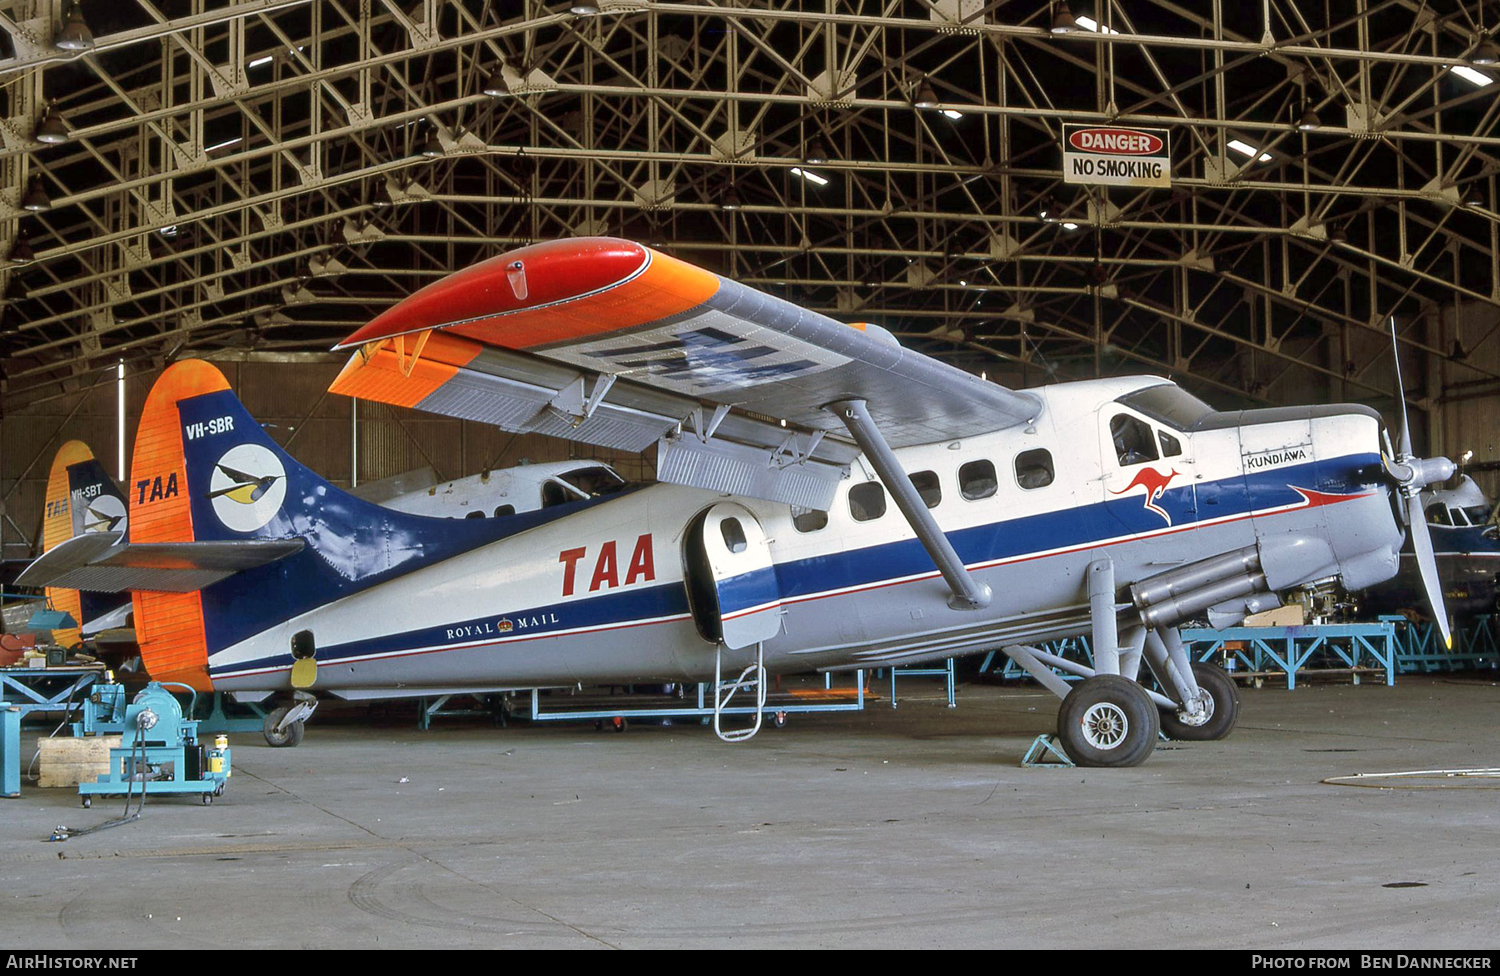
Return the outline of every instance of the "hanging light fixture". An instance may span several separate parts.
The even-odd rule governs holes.
[[[824,143],[821,139],[814,139],[811,143],[806,155],[805,160],[810,164],[821,164],[828,162],[828,155],[826,147]]]
[[[1500,63],[1500,45],[1486,36],[1478,44],[1470,55],[1468,59],[1471,64],[1483,66],[1490,66]]]
[[[39,176],[33,176],[29,182],[27,189],[21,200],[21,206],[24,210],[35,213],[45,212],[51,208],[51,203]]]
[[[445,151],[438,134],[438,129],[434,126],[430,130],[421,150],[421,155],[428,158],[436,158],[444,155]]]
[[[1054,34],[1066,34],[1076,32],[1079,28],[1069,5],[1065,2],[1054,2],[1052,8],[1052,21],[1049,31]]]
[[[601,12],[598,4],[593,2],[585,2],[585,0],[578,0],[578,2],[571,3],[569,9],[573,15],[581,17],[587,17],[598,16]]]
[[[49,145],[55,145],[65,143],[69,137],[68,130],[59,113],[53,108],[49,107],[43,116],[34,133],[36,141]]]
[[[92,34],[84,20],[80,2],[76,0],[72,4],[64,18],[62,27],[54,38],[54,46],[62,50],[72,52],[85,52],[93,49],[95,41]]]
[[[735,186],[731,184],[721,203],[722,210],[731,211],[741,209],[742,202]]]
[[[491,70],[482,88],[484,94],[493,97],[499,97],[509,94],[510,90],[503,75],[504,62],[499,60]]]
[[[1296,125],[1297,130],[1305,132],[1312,131],[1322,128],[1322,120],[1309,102],[1305,107]]]
[[[35,259],[34,252],[23,230],[14,241],[7,258],[11,263],[21,265],[32,263]]]
[[[920,109],[930,109],[935,108],[940,104],[937,96],[929,80],[924,76],[917,87],[913,101],[914,106]]]

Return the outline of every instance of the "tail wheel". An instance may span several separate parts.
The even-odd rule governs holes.
[[[1188,716],[1181,711],[1163,711],[1160,718],[1161,729],[1172,739],[1182,741],[1206,741],[1226,738],[1238,723],[1239,699],[1235,683],[1221,668],[1202,662],[1192,663],[1192,672],[1199,689],[1204,709],[1200,715]]]
[[[1139,765],[1154,749],[1160,729],[1160,711],[1138,684],[1121,676],[1097,675],[1080,682],[1064,699],[1058,715],[1058,736],[1067,755],[1080,767],[1122,767]]]
[[[290,706],[282,706],[272,711],[266,716],[263,727],[263,734],[268,744],[273,747],[288,748],[297,746],[303,740],[305,725],[301,721],[289,724],[278,731],[277,727],[290,710]]]

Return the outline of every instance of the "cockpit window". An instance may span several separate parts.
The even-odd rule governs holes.
[[[1116,401],[1178,430],[1186,431],[1203,418],[1215,412],[1212,407],[1172,383],[1165,383],[1119,397]]]
[[[598,497],[616,492],[625,486],[625,481],[609,468],[600,466],[579,469],[558,475],[560,479],[591,497]]]
[[[1158,454],[1151,426],[1139,419],[1127,414],[1117,414],[1110,422],[1110,430],[1120,466],[1128,466],[1158,460]]]
[[[1453,524],[1446,504],[1439,502],[1428,505],[1426,512],[1426,518],[1429,523],[1445,526],[1449,526]]]

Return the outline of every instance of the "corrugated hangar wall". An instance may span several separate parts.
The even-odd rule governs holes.
[[[362,401],[358,405],[358,479],[361,484],[430,465],[443,481],[522,461],[541,462],[588,456],[610,462],[628,481],[653,477],[651,456],[626,455],[537,435],[512,435],[493,427]],[[4,506],[1,537],[4,559],[30,559],[40,536],[46,479],[57,448],[70,438],[84,441],[112,474],[117,473],[117,392],[113,367],[95,376],[92,388],[29,406],[0,419],[0,485]],[[339,487],[351,485],[351,399],[325,392],[345,361],[343,355],[252,353],[214,359],[250,412],[291,455]],[[127,466],[141,407],[160,370],[126,376]]]
[[[1437,360],[1434,365],[1437,375],[1429,378],[1433,387],[1442,391],[1434,410],[1437,420],[1434,429],[1435,446],[1458,462],[1467,451],[1472,451],[1474,462],[1500,461],[1500,380],[1473,380],[1473,371],[1456,368],[1450,360]],[[1434,330],[1428,341],[1441,344],[1474,365],[1489,371],[1500,372],[1500,309],[1480,303],[1463,303],[1434,313]],[[1473,475],[1493,500],[1500,489],[1500,472],[1483,472]]]

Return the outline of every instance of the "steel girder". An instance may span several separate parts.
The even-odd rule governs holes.
[[[1362,2],[1331,20],[1291,0],[1254,4],[1074,3],[1083,29],[1054,34],[1049,3],[969,0],[598,0],[598,16],[581,16],[560,0],[238,0],[83,0],[93,51],[61,52],[50,43],[64,15],[62,0],[0,0],[0,30],[12,39],[0,72],[0,281],[4,405],[13,407],[75,389],[104,367],[220,348],[324,349],[386,306],[441,274],[516,244],[563,235],[607,233],[636,238],[839,317],[877,319],[920,348],[1015,383],[1127,370],[1164,372],[1246,402],[1324,395],[1366,399],[1390,395],[1386,324],[1396,315],[1412,352],[1450,360],[1461,378],[1495,380],[1474,354],[1494,334],[1437,335],[1426,312],[1459,301],[1500,305],[1495,177],[1500,150],[1493,70],[1477,63],[1500,15],[1475,3]],[[1083,189],[1061,182],[1060,133],[1065,120],[1170,127],[1174,153],[1172,189]],[[48,109],[64,120],[65,142],[35,140]],[[51,209],[25,212],[22,199],[39,184]]]

